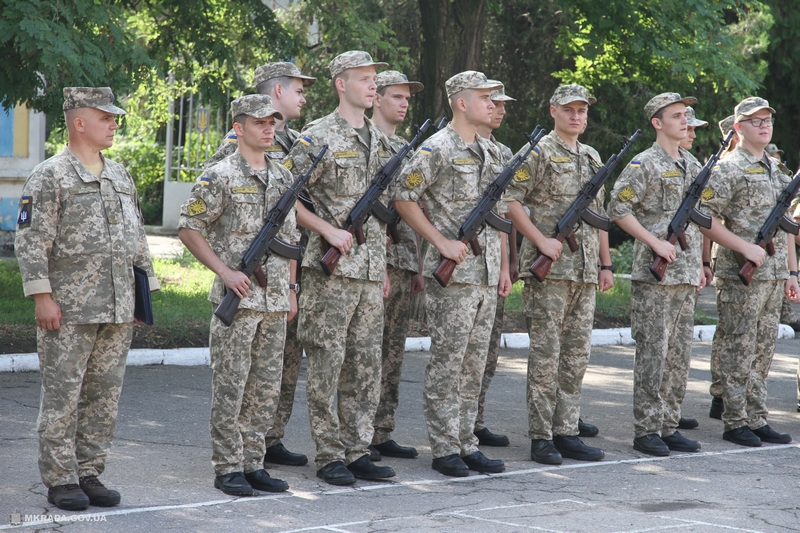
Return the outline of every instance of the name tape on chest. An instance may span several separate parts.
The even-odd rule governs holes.
[[[569,163],[573,160],[570,157],[566,156],[550,156],[550,161],[554,163]]]
[[[456,165],[471,165],[476,164],[476,160],[475,159],[471,157],[466,157],[468,158],[453,158],[453,164]]]
[[[278,144],[274,144],[265,149],[265,152],[269,153],[282,152],[283,152],[283,150],[282,146]]]
[[[258,186],[239,186],[230,188],[233,194],[252,194],[259,192]]]
[[[766,174],[766,170],[762,167],[758,166],[754,167],[749,167],[745,168],[745,173],[749,175],[758,174]]]
[[[662,178],[667,178],[680,177],[684,174],[681,171],[677,170],[672,170],[668,171],[664,171],[660,173]]]
[[[348,150],[350,151],[340,151],[334,152],[334,157],[338,159],[342,158],[347,159],[352,158],[356,158],[359,156],[358,152],[353,150]]]

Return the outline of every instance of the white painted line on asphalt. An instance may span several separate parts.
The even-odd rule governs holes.
[[[276,500],[297,497],[305,499],[315,495],[332,495],[336,494],[431,485],[440,485],[467,482],[475,482],[553,471],[602,467],[686,459],[702,458],[753,453],[765,453],[790,449],[800,449],[800,444],[789,444],[727,450],[716,452],[688,453],[672,455],[664,457],[644,457],[611,461],[587,462],[544,467],[505,472],[497,474],[482,474],[461,478],[447,478],[415,480],[403,482],[378,483],[369,485],[331,490],[309,491],[298,491],[251,498],[237,498],[182,504],[124,509],[83,515],[78,512],[74,515],[98,517],[117,516],[144,513],[242,503],[257,503],[268,500]],[[17,526],[0,526],[0,531],[53,523],[54,522],[47,520],[27,523]],[[322,527],[319,526],[291,531],[308,531]],[[366,522],[354,522],[349,525],[361,524]],[[402,518],[392,518],[397,521]]]
[[[746,533],[764,533],[763,531],[746,529],[715,523],[693,520],[682,519],[669,516],[655,516],[655,518],[678,521],[680,524],[635,530],[630,530],[615,532],[616,533],[643,533],[653,531],[658,531],[668,529],[684,528],[688,525],[703,526],[708,526],[728,530],[745,532]]]

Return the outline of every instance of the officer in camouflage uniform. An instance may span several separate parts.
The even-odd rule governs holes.
[[[231,102],[231,112],[239,141],[236,152],[204,171],[181,209],[179,236],[191,253],[216,274],[209,296],[215,308],[229,291],[233,291],[242,299],[231,326],[225,326],[215,315],[211,318],[210,349],[212,374],[212,402],[210,424],[215,487],[229,495],[252,496],[255,489],[271,492],[285,491],[289,486],[285,481],[271,478],[261,465],[265,451],[264,435],[272,424],[278,403],[287,315],[296,313],[296,295],[290,288],[294,262],[272,252],[261,267],[266,277],[266,287],[254,282],[238,269],[243,256],[263,226],[263,220],[291,183],[291,175],[285,168],[265,157],[264,150],[272,143],[275,122],[284,117],[272,107],[270,97],[265,95],[246,95]],[[277,237],[287,242],[297,241],[299,237],[295,228],[295,213],[291,211]]]
[[[92,505],[113,506],[120,502],[120,493],[106,489],[96,477],[103,473],[116,422],[118,403],[134,322],[134,265],[147,270],[151,291],[160,288],[152,266],[134,182],[124,167],[104,157],[100,151],[111,147],[117,124],[114,116],[126,113],[115,105],[111,88],[66,87],[63,106],[70,143],[61,152],[35,167],[25,184],[20,204],[15,244],[25,295],[35,298],[38,349],[42,384],[38,426],[39,440],[39,468],[43,482],[48,488],[48,501],[61,509],[78,510]]]
[[[422,275],[417,235],[405,222],[400,221],[397,226],[400,242],[396,244],[390,243],[387,249],[387,273],[390,284],[389,296],[384,300],[384,319],[382,349],[382,371],[380,400],[373,424],[374,432],[370,448],[372,461],[379,460],[381,455],[403,458],[415,458],[418,454],[416,448],[398,445],[391,437],[395,427],[395,414],[399,401],[399,386],[409,320],[411,296],[424,289],[424,279]],[[373,109],[372,121],[388,138],[391,144],[391,151],[379,152],[380,164],[385,165],[391,156],[408,141],[396,135],[396,128],[405,119],[410,96],[423,90],[423,84],[409,80],[405,75],[397,71],[390,70],[379,73],[377,77],[377,94]]]
[[[511,289],[504,235],[489,226],[476,237],[483,251],[480,256],[468,255],[468,247],[457,239],[458,228],[479,201],[483,192],[502,170],[502,156],[496,145],[476,135],[478,126],[491,124],[491,90],[501,87],[479,72],[467,71],[451,77],[445,84],[453,114],[450,124],[429,138],[400,173],[394,198],[396,208],[406,222],[432,245],[426,251],[423,267],[428,278],[445,256],[458,264],[447,288],[443,288],[433,279],[426,280],[426,313],[431,336],[431,357],[426,369],[423,402],[433,457],[432,467],[445,475],[463,477],[469,475],[469,469],[490,473],[502,472],[505,467],[503,461],[487,459],[477,448],[478,440],[473,433],[481,382],[487,356],[489,339],[496,308],[496,295],[507,296]],[[505,211],[505,204],[499,202],[498,212]],[[425,205],[428,220],[420,207],[419,202]]]
[[[583,86],[565,85],[557,88],[550,102],[550,112],[556,128],[540,141],[517,172],[508,192],[509,216],[519,231],[526,237],[521,252],[521,274],[526,280],[523,297],[530,338],[527,390],[531,459],[544,464],[560,464],[563,457],[589,461],[601,460],[605,455],[601,449],[587,446],[578,438],[581,386],[589,359],[596,290],[606,291],[614,284],[607,234],[581,222],[574,233],[579,250],[562,254],[561,242],[551,236],[560,217],[567,211],[585,184],[603,164],[596,150],[579,142],[577,137],[584,130],[590,104],[597,102]],[[544,283],[536,281],[528,270],[540,253],[550,257],[555,261]],[[599,194],[591,209],[604,216],[603,195]]]
[[[782,294],[794,302],[798,301],[796,262],[793,236],[778,232],[774,239],[775,255],[766,257],[756,271],[749,285],[745,286],[737,277],[742,261],[730,250],[720,248],[716,257],[715,270],[719,319],[712,347],[712,360],[717,359],[724,408],[722,419],[725,425],[723,439],[743,446],[760,446],[762,442],[791,443],[791,436],[774,431],[767,423],[766,382],[775,347]],[[754,243],[759,230],[792,177],[779,170],[778,163],[763,151],[771,139],[774,111],[765,99],[749,96],[735,107],[735,129],[740,138],[739,146],[719,164],[703,193],[704,207],[723,220],[726,229],[749,243]]]
[[[698,442],[685,438],[676,431],[688,376],[697,288],[701,283],[701,262],[702,236],[695,225],[690,224],[685,233],[689,250],[678,250],[666,240],[668,225],[683,200],[686,191],[701,168],[699,162],[680,146],[687,129],[686,105],[697,103],[694,97],[681,98],[677,93],[663,93],[652,98],[645,107],[646,117],[656,132],[656,141],[650,149],[636,155],[616,181],[608,208],[608,215],[624,230],[635,238],[631,296],[631,327],[636,346],[634,369],[634,449],[650,455],[664,456],[673,451],[697,452],[701,448]],[[658,283],[648,269],[657,254],[670,262],[662,281]]]
[[[317,152],[324,143],[329,149],[306,185],[317,214],[298,206],[298,222],[311,231],[303,263],[304,288],[299,303],[298,337],[306,350],[308,367],[307,392],[310,425],[316,448],[317,476],[334,485],[354,484],[355,478],[380,479],[395,476],[390,467],[378,467],[369,460],[369,447],[373,436],[372,425],[379,399],[381,374],[380,346],[383,323],[383,297],[389,294],[386,276],[386,226],[375,217],[369,217],[363,228],[366,243],[353,246],[351,233],[343,229],[349,213],[367,190],[372,179],[381,167],[380,153],[392,150],[390,141],[363,113],[373,105],[376,88],[376,67],[387,67],[386,63],[374,62],[368,52],[350,51],[335,57],[328,66],[340,101],[336,110],[305,130],[295,143],[285,164],[298,174],[310,167],[309,152]],[[318,263],[331,245],[343,253],[331,277],[326,276]]]
[[[510,441],[506,435],[492,433],[485,425],[484,419],[485,403],[487,392],[496,371],[504,321],[504,314],[505,298],[498,296],[486,363],[482,379],[474,431],[480,445],[503,447],[509,445]],[[493,90],[490,96],[495,107],[492,111],[492,122],[488,125],[479,125],[478,134],[494,143],[500,151],[503,166],[513,158],[513,153],[510,148],[497,141],[491,132],[499,128],[506,113],[504,103],[517,100],[505,94],[503,84],[495,79],[489,82],[500,84],[500,88]],[[515,283],[519,278],[519,264],[516,246],[516,230],[512,230],[512,234],[508,237],[509,249],[509,273],[511,284]]]
[[[300,118],[301,110],[305,104],[304,89],[311,86],[316,82],[316,78],[303,75],[300,69],[291,62],[275,62],[260,66],[255,70],[253,83],[257,93],[271,96],[273,108],[285,118],[276,121],[275,141],[266,151],[267,156],[276,163],[282,163],[300,133],[288,127],[288,122]],[[214,155],[205,162],[205,168],[210,167],[236,151],[238,136],[232,128],[227,134]]]

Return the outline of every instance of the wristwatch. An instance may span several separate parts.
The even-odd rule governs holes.
[[[600,268],[602,270],[607,270],[612,272],[613,273],[616,271],[615,267],[612,263],[611,265],[601,265]]]
[[[289,286],[290,290],[292,290],[297,294],[299,294],[300,290],[300,283],[290,283]]]

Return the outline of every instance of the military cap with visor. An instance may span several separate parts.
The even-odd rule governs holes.
[[[273,116],[279,120],[283,120],[282,114],[273,108],[271,99],[268,95],[256,94],[251,94],[237,98],[231,102],[231,113],[234,118],[240,115],[246,115],[255,118],[263,118]]]
[[[347,69],[362,67],[373,66],[377,68],[384,68],[388,67],[388,63],[382,62],[375,62],[369,53],[364,51],[355,50],[342,53],[337,56],[330,62],[329,67],[331,75],[331,79],[335,78]]]
[[[471,89],[499,89],[503,85],[498,81],[489,80],[484,73],[469,70],[459,73],[448,79],[445,83],[447,95],[450,97],[461,91]]]
[[[683,98],[677,93],[669,92],[667,93],[662,93],[654,97],[646,104],[644,109],[648,120],[651,120],[658,111],[670,105],[677,103],[682,103],[688,106],[697,103],[697,98],[689,96]]]
[[[117,115],[123,115],[128,114],[124,110],[114,105],[115,97],[110,87],[64,87],[63,92],[64,101],[63,106],[64,111],[81,108],[93,108]]]
[[[697,128],[698,127],[703,127],[708,125],[708,122],[697,119],[695,112],[693,108],[688,105],[686,109],[686,114],[687,122],[688,126]]]
[[[770,113],[775,114],[775,110],[769,106],[769,102],[765,99],[758,97],[748,97],[743,100],[735,107],[734,111],[735,121],[739,122],[742,117],[751,115],[758,111],[765,109],[769,111]]]
[[[299,67],[290,62],[273,62],[256,68],[254,78],[254,86],[274,78],[283,77],[290,77],[300,79],[304,87],[308,87],[312,85],[316,82],[316,78],[303,75]]]
[[[593,97],[585,87],[575,84],[570,84],[566,85],[563,85],[557,88],[550,100],[550,105],[565,105],[575,101],[582,101],[591,105],[596,104],[596,98]]]
[[[423,84],[417,81],[409,81],[406,75],[396,70],[387,70],[378,74],[376,82],[378,91],[379,91],[386,87],[393,85],[408,85],[411,94],[421,92],[424,88]]]
[[[492,90],[491,96],[491,100],[495,102],[516,101],[516,99],[505,94],[504,87],[501,81],[495,80],[489,80],[490,83],[496,83],[501,84],[499,88]]]

